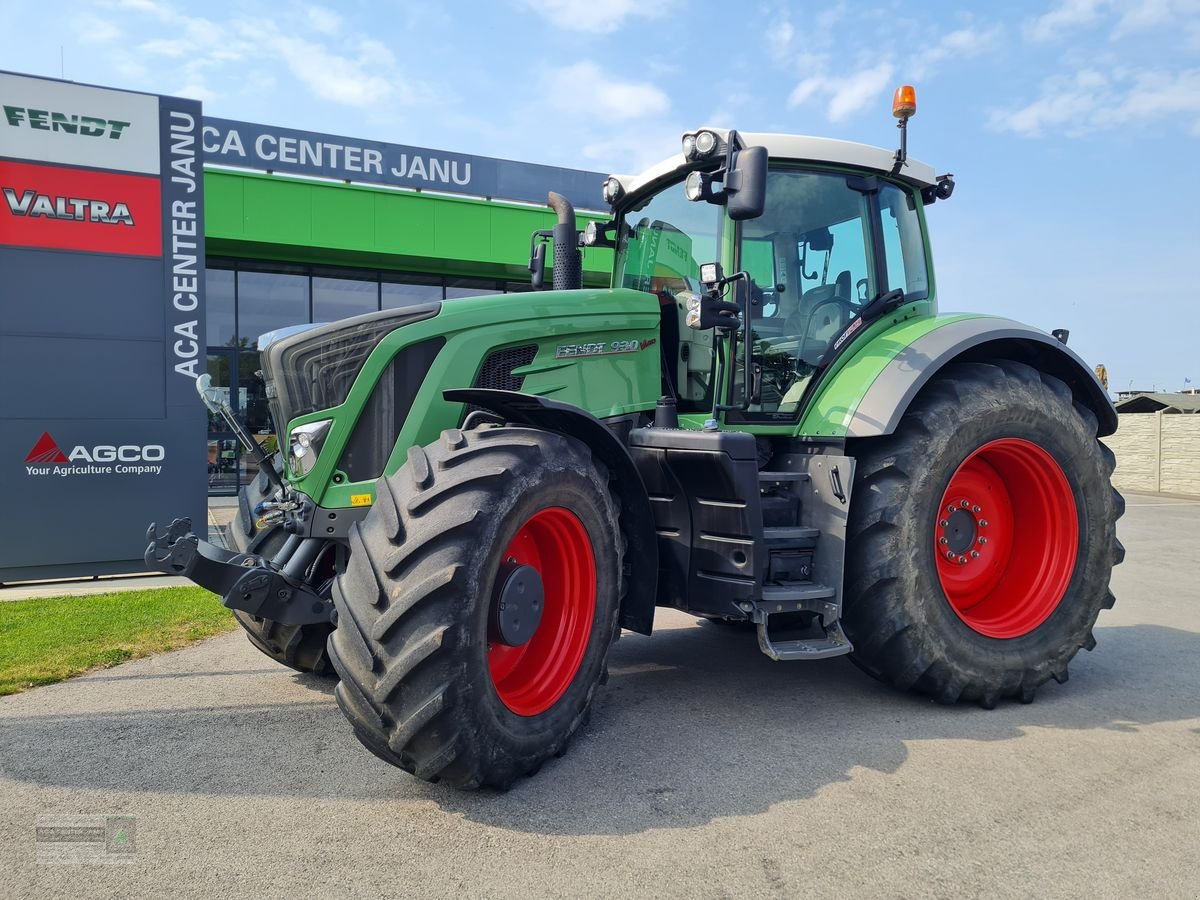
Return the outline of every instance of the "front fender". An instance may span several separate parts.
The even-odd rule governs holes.
[[[824,388],[812,407],[817,419],[810,423],[807,416],[804,433],[825,433],[854,439],[892,434],[915,396],[931,378],[951,362],[1002,358],[1023,362],[1066,382],[1079,401],[1095,412],[1099,425],[1098,436],[1107,436],[1117,429],[1117,414],[1111,401],[1090,367],[1075,352],[1045,332],[1003,317],[954,315],[905,323],[873,339]]]

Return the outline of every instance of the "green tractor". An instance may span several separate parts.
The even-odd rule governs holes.
[[[874,678],[946,702],[1029,701],[1048,678],[1063,682],[1079,648],[1091,649],[1097,614],[1113,604],[1109,575],[1124,553],[1114,530],[1124,502],[1109,484],[1115,458],[1098,439],[1115,431],[1118,417],[1090,367],[1054,336],[1000,317],[939,313],[924,212],[954,190],[950,179],[899,152],[817,138],[704,129],[683,136],[681,152],[636,177],[612,176],[602,187],[612,218],[579,231],[571,204],[551,194],[559,225],[533,237],[531,267],[541,287],[548,243],[553,249],[552,290],[433,303],[365,315],[279,337],[266,343],[262,365],[282,450],[243,496],[230,551],[199,540],[186,519],[149,533],[148,566],[193,580],[223,596],[263,651],[297,669],[336,671],[338,704],[369,751],[420,778],[466,788],[505,787],[565,750],[606,679],[609,652],[622,629],[650,635],[658,606],[756,630],[761,652],[775,660],[816,660],[845,655]],[[580,247],[614,247],[612,289],[581,289]],[[198,387],[215,410],[221,401],[202,375]]]

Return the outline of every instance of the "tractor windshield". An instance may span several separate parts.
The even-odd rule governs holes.
[[[703,412],[712,408],[711,381],[714,358],[712,331],[700,332],[683,326],[688,292],[699,293],[699,265],[721,259],[719,249],[723,217],[721,207],[688,201],[679,182],[674,182],[625,213],[625,232],[618,246],[614,285],[657,294],[662,309],[661,350],[664,361],[664,391],[675,395],[681,412]]]

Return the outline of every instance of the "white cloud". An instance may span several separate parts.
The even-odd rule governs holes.
[[[335,34],[341,29],[342,19],[338,13],[325,7],[310,5],[305,10],[307,22],[312,29],[320,33],[330,35]]]
[[[404,76],[390,47],[366,33],[347,33],[340,13],[319,5],[303,5],[298,16],[271,18],[239,18],[220,23],[205,18],[189,16],[158,0],[119,0],[120,5],[168,26],[170,35],[155,35],[152,21],[150,33],[138,48],[145,57],[157,56],[179,61],[171,74],[181,79],[189,96],[216,96],[208,86],[220,74],[242,92],[252,89],[242,73],[227,65],[234,61],[242,65],[251,58],[282,68],[317,98],[357,108],[373,107],[386,102],[409,104],[427,99],[430,93],[423,85]]]
[[[1120,128],[1178,117],[1182,118],[1192,127],[1200,123],[1200,69],[1171,72],[1160,70],[1127,70],[1109,75],[1088,68],[1066,78],[1055,78],[1045,83],[1041,96],[1023,107],[1007,110],[993,110],[988,118],[993,130],[1012,132],[1029,138],[1056,133],[1077,137],[1100,130]]]
[[[545,83],[550,85],[549,104],[559,112],[591,117],[600,121],[627,120],[663,114],[669,109],[670,102],[665,92],[648,82],[620,81],[591,61],[583,61],[573,65],[551,71]]]
[[[402,83],[394,82],[360,59],[332,51],[324,45],[302,38],[279,34],[263,35],[262,46],[280,59],[297,79],[307,86],[314,95],[322,99],[351,106],[364,107],[385,101],[398,92],[405,92]]]
[[[1116,20],[1110,38],[1117,39],[1134,32],[1188,20],[1200,13],[1200,0],[1060,0],[1057,4],[1044,14],[1025,23],[1025,36],[1031,40],[1040,42],[1060,38],[1073,29],[1088,27],[1115,16]]]
[[[1115,39],[1132,32],[1165,25],[1181,20],[1185,20],[1200,14],[1200,0],[1140,0],[1136,3],[1113,5],[1120,8],[1121,14],[1113,33]]]
[[[807,78],[800,82],[790,95],[788,105],[793,108],[818,98],[826,104],[826,116],[832,122],[844,121],[870,104],[879,94],[887,89],[895,73],[895,67],[891,62],[883,61],[871,67],[862,69],[844,78],[819,75]]]
[[[110,20],[88,13],[84,13],[73,17],[72,24],[73,29],[81,41],[87,43],[109,43],[121,37],[121,30]]]
[[[604,3],[593,0],[518,0],[518,5],[535,15],[548,18],[551,23],[560,29],[596,34],[606,34],[614,32],[624,25],[626,20],[635,18],[656,19],[665,16],[674,6],[673,0],[608,0]]]
[[[1001,41],[1003,30],[999,25],[985,28],[966,27],[947,33],[934,45],[919,55],[904,75],[917,80],[927,77],[940,64],[956,58],[972,58],[995,49]]]
[[[795,35],[795,28],[786,16],[781,20],[772,22],[767,33],[767,41],[771,56],[777,60],[782,60],[788,57],[792,50],[792,45]]]
[[[1060,0],[1057,4],[1046,13],[1026,23],[1025,33],[1030,40],[1039,41],[1052,40],[1068,30],[1092,24],[1099,19],[1101,11],[1109,5],[1109,0]]]

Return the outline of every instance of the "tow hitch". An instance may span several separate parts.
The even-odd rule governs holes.
[[[182,576],[219,595],[225,606],[288,625],[296,625],[332,621],[333,603],[320,596],[304,582],[304,574],[315,561],[326,541],[292,536],[273,560],[253,554],[227,551],[199,538],[193,532],[190,518],[175,519],[164,533],[159,534],[155,523],[149,526],[146,537],[150,542],[145,554],[147,568],[170,575]]]

